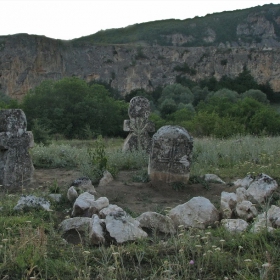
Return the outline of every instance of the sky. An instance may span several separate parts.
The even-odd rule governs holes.
[[[20,33],[43,35],[47,37],[58,39],[68,40],[93,34],[101,30],[124,27],[138,23],[167,19],[185,19],[225,11],[229,11],[248,8],[271,3],[280,4],[280,0],[277,1],[271,0],[174,0],[0,0],[1,13],[0,20],[0,35],[10,35]]]

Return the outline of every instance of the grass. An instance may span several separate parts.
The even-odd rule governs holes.
[[[108,280],[117,279],[145,279],[149,280],[182,279],[280,279],[280,229],[276,229],[273,233],[263,232],[254,235],[248,231],[241,235],[232,235],[219,226],[205,230],[193,229],[186,230],[179,227],[177,233],[171,236],[160,235],[155,232],[147,239],[121,245],[99,246],[90,246],[86,238],[84,243],[77,245],[66,244],[57,229],[59,222],[64,219],[71,207],[71,203],[67,201],[65,194],[61,203],[52,205],[53,211],[48,212],[40,210],[17,212],[12,210],[21,194],[5,192],[0,195],[0,206],[1,210],[0,225],[0,279],[84,279]],[[192,176],[198,176],[207,173],[214,173],[224,178],[242,178],[249,172],[264,172],[275,178],[280,175],[280,138],[246,136],[227,140],[220,140],[209,138],[194,140]],[[32,151],[33,160],[36,166],[79,168],[79,162],[86,159],[88,142],[85,147],[78,142],[70,142],[52,143],[49,147],[37,146]],[[118,170],[125,169],[138,169],[140,179],[146,175],[143,170],[147,167],[147,156],[140,152],[124,154],[120,151],[120,140],[106,142],[105,148],[109,167],[116,166]],[[27,193],[42,196],[48,196],[39,188],[35,190],[22,190]]]

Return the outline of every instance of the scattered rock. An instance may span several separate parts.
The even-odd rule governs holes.
[[[165,216],[155,212],[145,212],[140,215],[140,216],[135,219],[140,222],[140,227],[155,230],[163,233],[170,234],[174,234],[176,231],[173,223],[171,219],[167,216]]]
[[[114,179],[110,172],[106,170],[105,172],[104,170],[103,176],[99,182],[99,183],[98,187],[102,187],[108,185],[111,181],[115,180]]]
[[[62,195],[60,194],[50,194],[48,195],[53,201],[58,202],[60,202],[62,198]]]
[[[251,221],[252,219],[258,215],[258,212],[255,206],[249,201],[244,200],[244,201],[237,203],[235,211],[238,217],[247,221]]]
[[[95,196],[87,192],[84,192],[76,199],[74,204],[73,207],[72,216],[89,216],[88,213],[89,208],[94,205],[95,200]]]
[[[232,214],[236,206],[237,202],[237,197],[235,193],[231,193],[225,192],[223,191],[221,194],[221,209],[223,218],[228,218],[228,219],[232,217]]]
[[[234,186],[238,187],[247,188],[248,188],[251,183],[252,183],[254,179],[251,175],[247,175],[245,178],[236,180],[237,181],[233,182]]]
[[[237,203],[241,202],[245,200],[248,200],[247,190],[243,187],[239,187],[241,188],[237,188],[236,191]]]
[[[168,215],[172,220],[176,226],[183,225],[187,228],[190,227],[199,228],[203,229],[219,220],[219,213],[212,203],[207,199],[203,197],[194,197],[189,201],[170,210]]]
[[[75,218],[70,218],[63,221],[59,224],[59,230],[63,232],[61,233],[65,233],[73,229],[79,232],[87,232],[89,231],[89,227],[92,219],[87,217],[73,217]]]
[[[222,226],[230,232],[233,233],[240,233],[244,232],[247,228],[248,227],[248,223],[245,221],[241,219],[223,219],[221,222]]]
[[[93,216],[90,222],[89,235],[89,237],[91,244],[96,245],[102,244],[105,243],[105,240],[103,228],[100,223],[104,223],[104,220],[98,219],[100,218],[96,215],[93,215]]]
[[[93,214],[97,214],[98,212],[104,208],[108,207],[109,205],[109,201],[107,197],[101,197],[99,198],[93,202],[92,203],[89,209],[88,210],[89,216],[92,216]]]
[[[213,182],[217,183],[226,184],[223,180],[216,175],[214,174],[205,174],[203,177],[204,180],[208,182]]]
[[[72,186],[68,189],[67,193],[67,197],[70,202],[72,202],[76,200],[78,196],[78,194],[74,186]]]
[[[140,238],[144,238],[147,237],[147,233],[140,228],[140,223],[127,214],[125,211],[115,211],[117,212],[112,212],[108,215],[107,215],[105,220],[106,226],[106,228],[109,233],[111,237],[115,239],[117,243],[121,243],[132,240],[136,240]]]
[[[27,195],[29,196],[22,196],[17,203],[17,204],[14,208],[14,210],[21,210],[31,208],[41,208],[45,210],[50,211],[50,202],[44,199],[45,198],[38,197],[31,195]]]
[[[247,190],[247,195],[248,193],[249,200],[255,203],[264,203],[272,194],[277,188],[278,186],[277,182],[274,180],[269,176],[265,174],[260,174],[260,175],[256,177],[256,179],[252,182]]]
[[[272,205],[268,211],[267,216],[272,225],[272,226],[276,227],[280,227],[280,207],[278,207],[274,205]]]
[[[104,208],[103,209],[99,211],[99,216],[101,219],[105,219],[107,215],[108,215],[112,212],[125,211],[122,208],[114,204],[109,204],[109,206]]]
[[[77,189],[78,189],[83,192],[87,192],[91,194],[96,194],[96,191],[93,185],[92,186],[92,181],[87,177],[80,177],[72,182],[71,186],[73,186]]]

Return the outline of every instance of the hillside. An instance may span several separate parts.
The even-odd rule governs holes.
[[[246,67],[259,84],[269,83],[275,92],[280,92],[280,72],[279,68],[280,58],[280,5],[273,4],[249,9],[220,13],[183,20],[166,20],[133,25],[125,28],[101,31],[93,35],[70,41],[55,40],[41,36],[22,34],[0,37],[0,79],[1,89],[5,94],[21,100],[28,90],[40,84],[43,80],[50,79],[56,80],[70,76],[77,76],[89,82],[99,80],[107,83],[124,95],[135,89],[142,88],[150,92],[157,87],[174,83],[179,75],[195,81],[215,76],[218,80],[223,76],[236,77]]]

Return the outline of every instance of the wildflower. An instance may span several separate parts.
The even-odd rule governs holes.
[[[189,264],[192,265],[194,264],[194,260],[190,260]]]
[[[119,255],[119,252],[113,252],[112,255]]]
[[[244,262],[248,262],[248,263],[253,261],[250,259],[245,259]]]
[[[269,263],[265,263],[261,266],[266,268],[271,266],[271,264]]]
[[[202,248],[202,246],[200,245],[195,245],[196,248]]]
[[[2,242],[6,243],[7,241],[8,243],[8,239],[2,239]]]
[[[212,244],[212,248],[217,248],[217,246],[213,245]]]
[[[221,249],[222,248],[219,247],[215,248],[215,251],[221,251]]]
[[[29,221],[24,221],[27,223],[31,223],[31,221],[27,220]]]
[[[184,236],[184,235],[185,234],[181,233],[177,236],[179,237]]]
[[[205,235],[211,235],[211,232],[206,232]]]
[[[180,227],[180,229],[185,227],[185,226],[181,224],[181,225],[178,226],[179,229]]]
[[[222,239],[221,238],[220,242],[223,243],[226,241]]]
[[[90,253],[90,251],[85,251],[83,252],[85,255],[89,255]]]
[[[185,250],[181,249],[180,248],[179,253],[183,253],[184,251]]]
[[[197,238],[200,238],[200,235],[196,235]]]
[[[202,237],[201,236],[201,240],[204,240],[209,238],[206,236]]]
[[[242,246],[238,246],[239,250],[243,249],[243,247]]]

